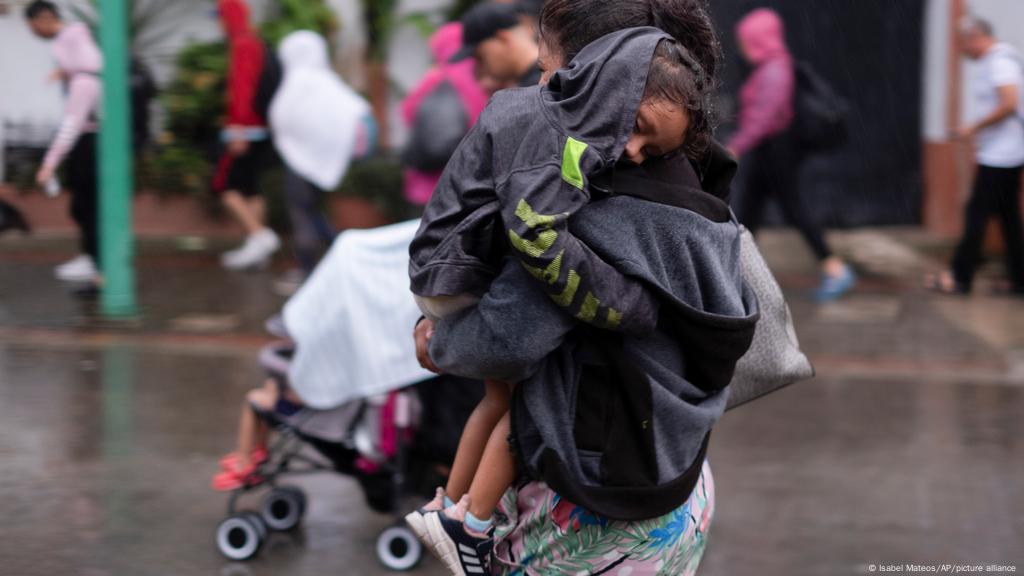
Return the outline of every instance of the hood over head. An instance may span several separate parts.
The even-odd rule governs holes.
[[[779,14],[770,9],[763,8],[752,11],[739,22],[736,29],[737,36],[747,49],[748,55],[754,64],[759,64],[776,57],[788,55],[788,50],[785,40],[784,24]]]
[[[274,144],[290,169],[323,190],[333,190],[341,181],[357,148],[357,140],[363,119],[371,113],[368,103],[341,79],[331,67],[326,41],[314,31],[300,30],[289,34],[281,42],[277,52],[285,73],[271,103],[268,118],[274,137]]]
[[[622,154],[634,127],[636,118],[646,87],[651,61],[657,45],[662,41],[674,41],[668,34],[651,26],[621,30],[607,35],[586,46],[568,66],[555,72],[548,84],[542,88],[545,110],[569,136],[585,142],[597,152],[607,165],[614,163]]]
[[[250,32],[249,13],[249,9],[244,0],[218,0],[218,13],[225,30],[226,36],[230,39],[243,35]]]
[[[458,52],[462,45],[463,39],[463,27],[461,23],[457,22],[452,22],[440,27],[429,39],[428,45],[436,64],[441,65],[447,64],[452,57]]]
[[[330,70],[327,42],[318,34],[307,30],[300,30],[290,34],[282,40],[277,52],[283,68],[287,72],[301,69]]]

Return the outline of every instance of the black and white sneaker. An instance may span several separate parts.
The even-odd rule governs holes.
[[[429,544],[429,537],[426,532],[425,521],[425,516],[431,512],[441,511],[444,506],[445,490],[439,486],[435,493],[435,498],[425,505],[411,512],[405,516],[405,523],[410,527],[423,544]]]
[[[427,534],[426,543],[454,576],[468,576],[489,574],[489,562],[494,540],[489,536],[475,536],[467,532],[463,523],[458,520],[450,518],[443,512],[431,512],[423,516]]]

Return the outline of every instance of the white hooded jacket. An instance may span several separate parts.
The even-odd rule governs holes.
[[[331,191],[338,186],[347,170],[355,150],[361,122],[370,112],[370,106],[362,97],[340,79],[330,66],[326,43],[322,37],[312,31],[297,31],[286,36],[279,45],[278,52],[284,72],[282,82],[271,102],[269,120],[275,146],[289,168],[323,190]]]

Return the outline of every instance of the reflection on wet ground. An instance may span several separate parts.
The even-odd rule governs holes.
[[[225,562],[213,544],[214,529],[225,513],[226,498],[207,487],[218,457],[231,448],[243,394],[262,379],[255,360],[263,319],[282,303],[269,291],[269,274],[231,275],[220,272],[212,257],[196,262],[160,253],[141,265],[143,318],[129,330],[99,326],[50,277],[51,260],[0,252],[0,575],[149,575],[386,574],[373,553],[374,538],[392,519],[368,511],[359,487],[349,479],[328,475],[297,480],[309,493],[311,506],[300,532],[275,535],[256,559],[245,564]],[[817,378],[727,414],[714,433],[711,455],[718,497],[702,576],[866,574],[870,564],[943,563],[1024,564],[1024,304],[983,296],[967,299],[937,299],[909,289],[915,278],[867,274],[856,296],[822,308],[802,297],[814,281],[805,262],[787,260],[786,238],[768,236],[769,259],[788,289],[798,330],[820,373]],[[429,557],[414,573],[431,576],[443,573]]]

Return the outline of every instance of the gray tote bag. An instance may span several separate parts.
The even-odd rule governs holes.
[[[814,376],[814,370],[808,358],[801,352],[789,309],[781,289],[760,252],[751,233],[741,226],[741,270],[743,278],[757,296],[760,308],[760,315],[750,348],[737,364],[734,376],[728,388],[727,410],[732,409],[789,385]]]

